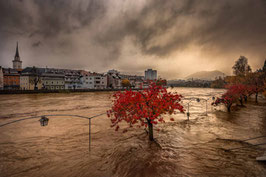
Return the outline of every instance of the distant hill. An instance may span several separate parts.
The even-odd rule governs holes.
[[[217,70],[213,70],[215,71],[202,71],[194,73],[186,77],[185,79],[193,79],[191,78],[195,79],[208,80],[215,80],[216,77],[217,79],[220,75],[220,77],[224,77],[227,75],[222,72]]]

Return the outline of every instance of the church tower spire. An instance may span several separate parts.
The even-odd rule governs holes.
[[[18,43],[17,41],[16,52],[14,58],[13,62],[12,60],[13,64],[13,69],[22,69],[22,61],[20,59],[18,47]]]
[[[20,58],[19,55],[18,47],[18,43],[17,41],[16,51],[15,58]]]

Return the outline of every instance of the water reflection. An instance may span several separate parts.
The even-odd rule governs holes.
[[[158,143],[150,143],[144,129],[132,128],[126,133],[115,132],[106,116],[102,116],[92,120],[92,151],[89,153],[88,121],[84,119],[68,118],[64,119],[56,118],[50,118],[48,127],[41,127],[37,119],[17,123],[1,128],[0,145],[0,175],[5,176],[92,176],[161,176],[165,177],[170,176],[266,176],[266,164],[256,162],[255,158],[263,153],[265,147],[251,147],[228,152],[224,150],[249,145],[247,142],[238,141],[252,137],[266,135],[266,117],[265,102],[255,103],[251,101],[246,107],[234,111],[230,114],[226,113],[222,107],[212,108],[208,100],[208,116],[205,115],[205,101],[191,103],[190,111],[191,115],[189,122],[185,114],[174,115],[175,121],[169,121],[170,116],[165,116],[166,123],[155,126],[161,131],[155,131],[154,135]],[[0,104],[0,124],[21,117],[49,114],[76,114],[86,116],[92,116],[103,112],[110,107],[110,92],[100,92],[98,93],[46,94],[26,95],[1,95]],[[218,89],[177,88],[172,90],[182,94],[186,97],[197,97],[207,99],[224,92]],[[265,138],[249,141],[254,144],[266,142]],[[182,104],[186,105],[185,99]],[[124,124],[122,128],[128,126]]]

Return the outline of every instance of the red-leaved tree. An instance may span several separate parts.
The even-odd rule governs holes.
[[[234,95],[234,97],[238,97],[240,103],[243,107],[243,101],[247,99],[249,89],[246,85],[242,84],[233,84],[235,85],[231,85],[228,89],[228,92],[231,92],[229,93]]]
[[[112,126],[116,126],[116,130],[120,129],[118,123],[122,121],[126,121],[128,123],[132,126],[135,124],[142,126],[148,127],[149,131],[149,139],[153,142],[153,124],[157,124],[159,122],[164,122],[162,115],[167,114],[175,114],[177,110],[183,113],[184,109],[180,103],[182,96],[176,93],[169,92],[163,87],[154,83],[152,83],[148,88],[143,90],[137,91],[127,90],[123,92],[118,92],[113,95],[114,97],[113,104],[111,109],[107,111],[107,114],[111,119]]]
[[[216,105],[215,106],[220,104],[224,104],[226,107],[229,113],[231,110],[231,105],[232,107],[233,103],[237,103],[238,100],[240,96],[240,94],[237,89],[233,86],[230,86],[228,90],[220,97],[222,98],[217,98],[212,104],[212,105]]]
[[[246,76],[246,85],[248,85],[249,96],[250,95],[255,94],[255,101],[258,102],[258,94],[264,91],[265,83],[266,79],[265,78],[265,73],[263,72],[254,72],[256,73],[251,73]]]

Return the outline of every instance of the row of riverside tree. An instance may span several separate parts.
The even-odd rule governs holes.
[[[228,76],[226,77],[224,82],[226,83],[225,88],[226,86],[227,90],[221,97],[222,98],[216,98],[216,100],[211,104],[215,105],[224,104],[227,108],[228,112],[230,112],[233,104],[240,104],[242,107],[245,101],[246,103],[249,96],[254,95],[255,95],[255,101],[258,102],[258,94],[262,92],[265,97],[266,95],[266,59],[262,68],[254,72],[252,72],[251,68],[248,63],[248,59],[244,56],[240,56],[240,58],[236,61],[234,66],[231,68],[233,68],[234,76]]]

